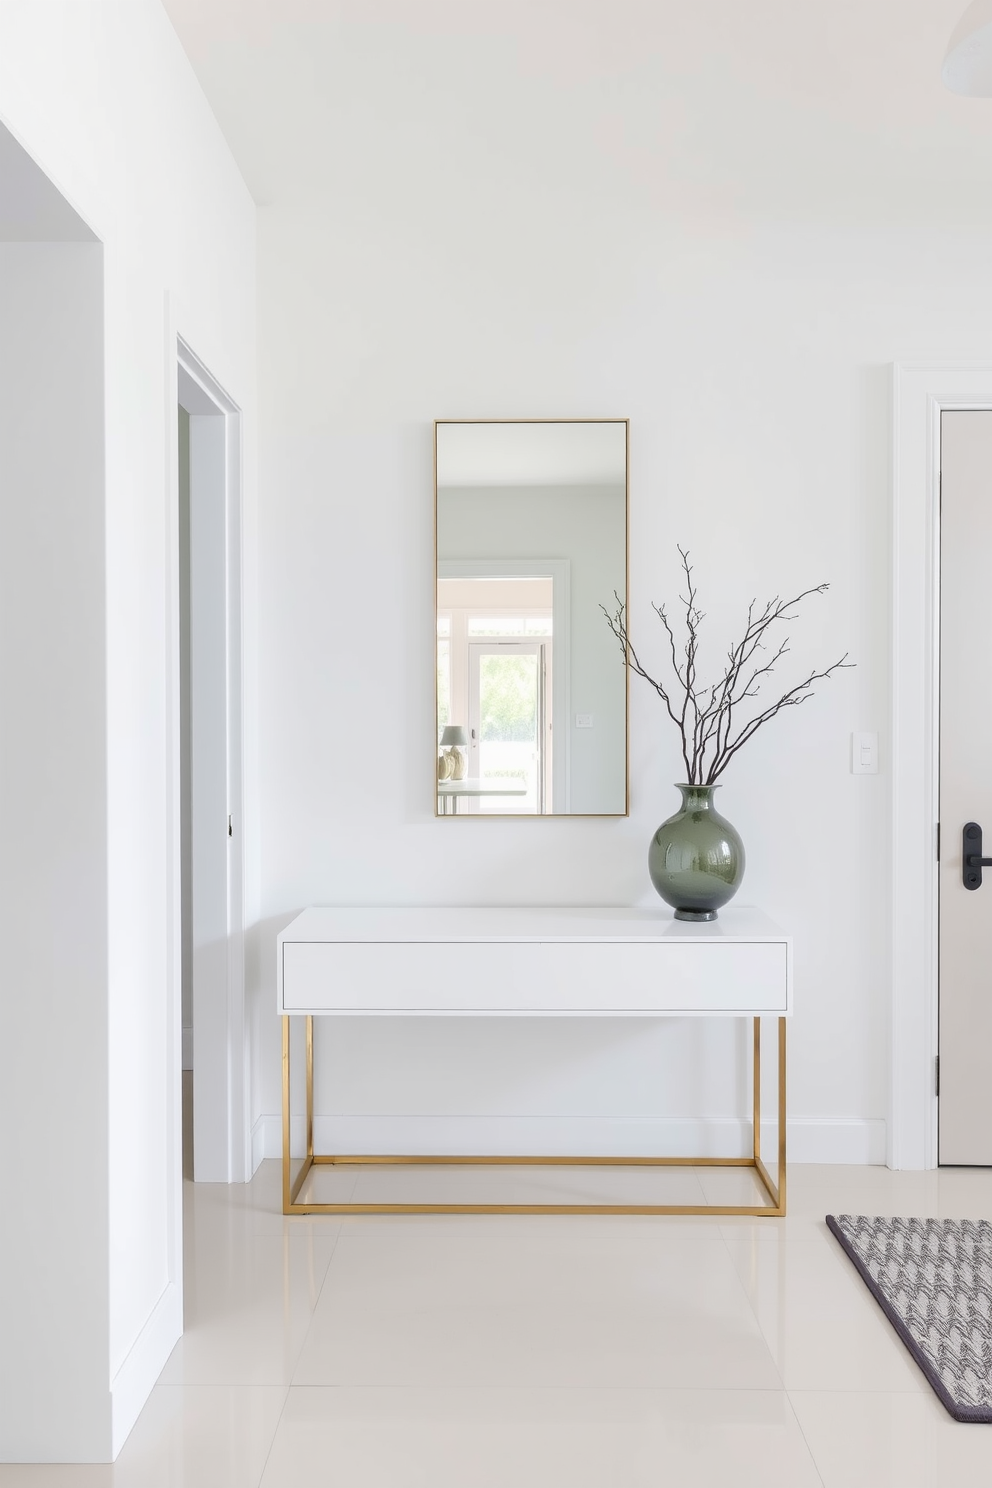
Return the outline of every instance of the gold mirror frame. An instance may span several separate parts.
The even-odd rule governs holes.
[[[438,523],[439,495],[438,466],[438,430],[447,426],[548,425],[622,425],[624,430],[624,579],[621,597],[626,608],[629,598],[630,546],[630,434],[628,418],[519,418],[489,419],[481,418],[437,419],[433,425],[433,477],[434,491],[433,514],[434,590],[434,715],[436,736],[440,701],[438,686],[439,664],[438,627],[439,595],[439,560]],[[564,812],[546,811],[470,813],[443,810],[436,772],[434,784],[434,815],[436,819],[487,820],[599,819],[616,820],[630,815],[630,763],[629,670],[624,666],[623,723],[624,736],[623,759],[623,810],[607,812]],[[608,603],[613,595],[604,595],[602,603]],[[435,750],[435,773],[437,768],[437,744]]]

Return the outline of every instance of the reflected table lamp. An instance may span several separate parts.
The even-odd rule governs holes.
[[[452,762],[450,778],[454,780],[460,780],[465,779],[467,772],[467,757],[465,750],[469,742],[467,732],[464,726],[458,725],[447,725],[442,732],[441,747],[447,749]]]

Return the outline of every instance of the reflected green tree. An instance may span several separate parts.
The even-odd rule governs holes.
[[[537,731],[536,657],[530,655],[504,655],[481,657],[480,692],[481,733],[483,741],[506,743],[535,743]]]
[[[442,730],[450,721],[450,661],[449,657],[450,643],[447,638],[439,638],[437,645],[437,706],[438,710],[437,725],[439,739]]]

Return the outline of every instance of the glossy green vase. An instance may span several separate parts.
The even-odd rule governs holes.
[[[689,921],[711,921],[716,919],[718,910],[732,898],[741,883],[745,865],[744,847],[736,830],[713,806],[713,794],[719,786],[679,784],[676,788],[682,792],[682,807],[658,828],[649,846],[648,867],[653,886],[662,899],[675,909],[675,919]]]

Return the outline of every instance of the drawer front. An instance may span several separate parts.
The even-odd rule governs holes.
[[[283,1007],[286,1012],[613,1015],[663,1013],[787,1012],[787,948],[784,942],[710,942],[693,944],[656,942],[283,942]]]
[[[787,1007],[787,953],[784,943],[713,943],[691,945],[656,943],[560,943],[542,946],[541,984],[538,990],[541,1005],[550,1011],[622,1013],[681,1012],[785,1012]]]

